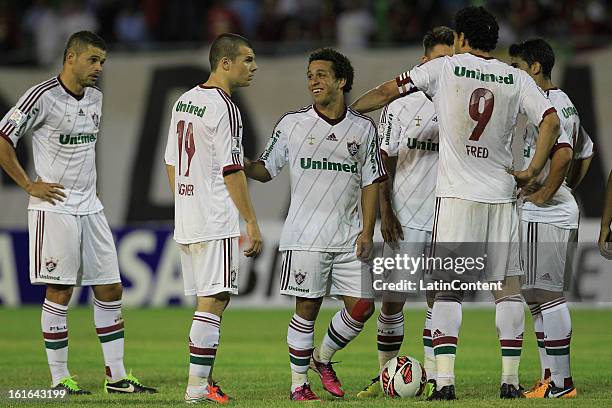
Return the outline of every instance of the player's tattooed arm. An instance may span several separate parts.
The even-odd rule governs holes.
[[[54,205],[56,201],[63,201],[66,196],[63,190],[63,185],[56,183],[47,183],[38,179],[32,182],[18,160],[13,146],[5,139],[0,136],[0,167],[22,188],[30,195],[37,197]]]
[[[565,178],[572,159],[572,149],[568,147],[565,147],[555,150],[551,159],[550,171],[546,179],[541,188],[525,197],[525,201],[530,201],[539,206],[544,204],[551,200],[562,184]]]
[[[248,189],[246,177],[244,171],[240,170],[225,174],[224,181],[228,190],[230,197],[236,206],[240,215],[246,222],[247,233],[250,243],[249,247],[244,252],[244,256],[251,257],[257,256],[260,252],[262,247],[262,239],[252,202]]]
[[[612,171],[610,171],[605,195],[599,240],[598,243],[601,254],[607,259],[612,260],[612,235],[610,225],[612,222]]]
[[[402,226],[393,210],[390,195],[394,179],[397,160],[397,157],[390,157],[383,153],[382,157],[389,176],[386,180],[378,183],[379,189],[379,200],[381,219],[381,233],[385,242],[395,247],[398,239],[404,240]]]
[[[361,113],[365,113],[380,109],[400,96],[396,80],[393,79],[382,84],[372,89],[361,96],[351,105],[353,109]]]
[[[173,196],[175,195],[175,166],[169,165],[167,164],[165,165],[167,173],[170,186]]]
[[[376,219],[376,209],[378,202],[378,183],[373,183],[363,188],[361,193],[362,219],[363,228],[357,239],[356,246],[356,254],[359,259],[368,259],[372,251],[374,230]]]
[[[244,169],[247,177],[261,182],[265,183],[271,180],[272,178],[265,166],[263,162],[259,160],[253,161],[245,157],[244,160]]]
[[[537,141],[535,154],[531,162],[526,170],[512,172],[519,186],[523,186],[529,183],[530,181],[538,176],[545,165],[552,149],[558,138],[560,133],[560,125],[559,118],[555,111],[544,117],[539,126],[539,133]]]

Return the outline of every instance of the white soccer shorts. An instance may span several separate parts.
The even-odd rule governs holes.
[[[521,232],[522,242],[521,249],[525,272],[522,289],[541,289],[556,292],[562,292],[568,290],[571,282],[574,256],[577,244],[578,229],[564,229],[550,224],[544,223],[521,221]]]
[[[229,237],[231,238],[220,239],[187,244],[179,244],[180,255],[184,285],[184,292],[186,296],[209,296],[224,292],[228,292],[234,295],[238,294],[239,258],[239,237]]]
[[[373,298],[372,279],[369,268],[358,259],[354,251],[343,253],[309,251],[289,250],[283,252],[283,256],[280,280],[280,294],[308,298],[320,298],[326,296],[348,296],[358,298]]]
[[[80,286],[111,284],[121,282],[115,245],[112,234],[103,211],[88,215],[74,215],[36,210],[28,210],[30,272],[30,280],[32,284],[54,284]]]
[[[519,218],[515,202],[507,203],[485,203],[446,197],[438,197],[436,201],[433,232],[434,244],[433,254],[437,256],[436,248],[439,243],[470,243],[470,251],[480,256],[486,255],[486,263],[483,280],[490,282],[497,281],[502,281],[507,277],[524,275],[520,263]]]

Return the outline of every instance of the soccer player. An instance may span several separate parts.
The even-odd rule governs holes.
[[[31,284],[46,284],[46,294],[42,309],[41,324],[53,388],[66,390],[70,394],[91,394],[76,383],[68,369],[68,329],[67,320],[68,304],[75,286],[91,286],[94,294],[94,322],[102,348],[106,369],[105,392],[131,393],[156,392],[154,388],[147,387],[124,368],[124,323],[121,312],[122,288],[115,246],[112,235],[96,191],[95,147],[102,113],[102,92],[95,85],[106,61],[106,46],[103,40],[93,32],[81,31],[71,35],[65,48],[62,71],[59,75],[30,88],[0,122],[0,164],[13,180],[30,195],[28,210],[30,278]],[[37,176],[36,180],[31,180],[17,159],[14,149],[21,138],[30,135],[33,141],[33,154]]]
[[[491,57],[489,52],[495,48],[498,37],[498,25],[493,15],[481,7],[468,7],[458,11],[455,17],[455,55],[431,60],[370,91],[356,101],[353,107],[363,112],[379,108],[416,87],[432,98],[438,117],[440,145],[433,237],[436,248],[444,248],[440,243],[477,243],[480,256],[488,252],[484,278],[490,282],[502,282],[502,289],[491,291],[496,301],[496,323],[502,354],[501,398],[517,398],[522,396],[518,382],[518,371],[524,326],[524,314],[520,290],[520,277],[523,273],[518,261],[518,216],[516,210],[516,179],[522,184],[530,181],[539,174],[559,133],[559,118],[547,97],[527,74]],[[432,339],[437,369],[437,389],[429,399],[455,399],[454,363],[461,320],[461,303],[464,293],[455,291],[439,291],[436,295],[432,315]],[[512,163],[511,140],[518,112],[524,113],[533,122],[540,125],[535,155],[526,171],[509,174]],[[445,280],[458,279],[458,275],[451,271],[436,271]]]
[[[187,403],[206,402],[228,404],[229,398],[212,379],[212,372],[220,337],[221,317],[230,300],[230,295],[238,293],[237,284],[239,268],[239,215],[245,220],[250,246],[242,253],[249,258],[260,253],[262,240],[243,170],[242,123],[240,112],[230,97],[237,88],[250,86],[257,67],[252,47],[247,39],[235,34],[226,33],[217,37],[212,44],[209,55],[211,74],[205,83],[196,86],[180,96],[173,106],[165,155],[165,160],[170,186],[175,198],[175,225],[174,238],[179,245],[183,278],[186,296],[198,296],[189,336],[190,367],[188,383],[184,398]]]
[[[385,166],[389,173],[389,180],[379,183],[379,199],[381,214],[381,229],[384,240],[392,249],[390,256],[394,257],[393,248],[401,241],[398,253],[420,258],[425,253],[426,243],[431,242],[431,234],[434,212],[438,157],[438,120],[433,104],[423,92],[416,91],[393,102],[384,108],[380,118],[379,135]],[[377,338],[378,358],[380,370],[389,359],[397,357],[404,337],[404,324],[403,307],[406,299],[405,294],[395,293],[383,296],[383,301],[377,324]],[[447,27],[437,27],[425,34],[423,41],[424,54],[421,58],[421,64],[443,55],[454,55],[454,31]],[[431,342],[431,308],[433,304],[433,293],[428,292],[428,306],[423,333],[424,363],[428,381],[425,395],[430,396],[435,386],[435,359]],[[381,389],[378,375],[357,397],[377,396]],[[398,282],[402,277],[396,274],[387,281]]]
[[[612,170],[609,175],[604,201],[604,206],[601,223],[598,243],[601,255],[607,259],[612,260],[612,235],[610,231],[612,220]]]
[[[380,154],[376,129],[372,120],[347,107],[345,103],[345,94],[351,90],[354,72],[349,60],[335,50],[326,48],[315,51],[310,55],[307,72],[308,89],[313,99],[313,104],[283,115],[274,128],[273,133],[259,161],[253,161],[247,168],[247,176],[265,183],[276,176],[287,162],[290,166],[291,202],[280,240],[280,249],[283,254],[280,289],[282,294],[296,296],[296,311],[289,324],[287,337],[292,378],[290,398],[296,401],[319,400],[310,387],[307,376],[309,367],[320,376],[325,389],[335,397],[344,397],[344,392],[332,366],[331,359],[336,352],[342,349],[362,331],[364,324],[374,311],[371,275],[360,260],[368,257],[371,251],[378,196],[377,182],[384,180],[387,176]],[[315,322],[325,294],[341,298],[345,307],[334,315],[321,344],[313,351]],[[362,221],[359,215],[358,204],[361,195]]]
[[[552,83],[551,74],[555,59],[552,47],[542,39],[534,39],[510,46],[509,52],[513,66],[527,72],[547,95],[560,116],[561,134],[553,148],[546,166],[532,187],[527,185],[521,213],[521,227],[523,247],[522,256],[526,263],[526,277],[522,288],[524,297],[533,316],[534,328],[538,342],[541,370],[541,376],[532,389],[524,393],[527,398],[571,398],[578,395],[572,381],[570,367],[570,345],[572,330],[570,314],[563,293],[569,288],[572,266],[572,254],[576,247],[579,219],[579,209],[571,190],[565,181],[573,158],[573,149],[582,130],[577,110],[568,96]],[[527,124],[524,137],[525,144],[524,148],[525,166],[529,164],[535,153],[538,131],[537,124],[532,122]],[[592,156],[593,148],[591,142],[588,151],[581,151],[582,155]],[[589,139],[587,135],[580,140]]]

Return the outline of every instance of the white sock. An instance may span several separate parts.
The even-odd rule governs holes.
[[[329,324],[328,330],[319,348],[314,351],[317,352],[316,357],[318,361],[325,364],[329,363],[335,352],[343,348],[360,333],[363,328],[363,323],[356,320],[351,317],[345,308],[336,313]]]
[[[190,396],[200,392],[207,386],[209,376],[215,360],[220,337],[220,328],[221,318],[215,314],[195,311],[189,336],[189,350],[190,354],[189,375],[189,379],[187,392]]]
[[[307,374],[314,345],[314,328],[315,322],[306,320],[294,313],[288,327],[287,340],[289,350],[290,364],[292,377],[291,392],[303,385],[308,383]]]
[[[454,300],[436,299],[432,311],[432,343],[436,360],[437,382],[437,389],[439,390],[443,387],[449,385],[453,385],[455,380],[454,367],[458,337],[462,319],[462,307],[461,303]]]
[[[552,301],[542,304],[541,307],[545,337],[545,344],[548,357],[551,364],[551,379],[555,386],[563,388],[568,388],[573,386],[570,367],[570,347],[572,331],[571,317],[564,296]]]
[[[541,375],[540,379],[543,381],[551,376],[549,359],[547,355],[544,340],[545,340],[544,335],[543,321],[541,312],[540,305],[536,303],[532,303],[534,304],[529,304],[529,308],[532,315],[534,326],[534,330],[537,341],[538,351],[541,370]]]
[[[127,376],[123,361],[124,355],[124,323],[121,312],[122,300],[108,302],[104,302],[94,298],[94,321],[98,337],[101,344],[105,362],[106,376],[113,382],[119,381]]]
[[[63,379],[70,376],[67,365],[68,351],[68,335],[67,316],[68,306],[60,305],[45,299],[42,307],[41,324],[48,362],[52,379],[52,386],[56,385]]]
[[[432,326],[432,308],[427,307],[427,309],[423,332],[424,363],[424,367],[427,376],[427,380],[436,380],[436,360],[433,347],[431,330]]]
[[[380,369],[390,360],[397,357],[403,341],[404,335],[404,317],[403,312],[391,315],[386,315],[381,310],[377,322],[377,343],[379,367]]]
[[[511,384],[518,388],[519,386],[519,379],[518,375],[523,339],[524,327],[525,321],[523,301],[520,295],[513,295],[500,298],[496,302],[496,326],[500,343],[502,358],[502,367],[501,384]]]

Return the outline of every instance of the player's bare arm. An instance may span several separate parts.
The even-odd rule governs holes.
[[[576,159],[572,161],[566,180],[566,182],[573,193],[580,184],[584,178],[590,166],[593,156],[583,159]]]
[[[265,167],[264,163],[260,161],[254,161],[250,160],[245,157],[244,160],[244,170],[247,177],[251,179],[256,180],[260,182],[265,183],[271,180],[272,178],[268,171]]]
[[[260,252],[262,247],[262,239],[250,196],[247,185],[246,175],[243,171],[237,171],[224,175],[224,180],[230,196],[240,214],[246,222],[247,232],[250,242],[250,246],[244,252],[244,256],[251,257],[257,256]]]
[[[403,240],[404,238],[401,224],[392,208],[390,194],[393,184],[393,183],[397,161],[397,157],[393,156],[382,155],[384,163],[389,175],[387,179],[379,183],[379,200],[381,219],[381,233],[385,242],[395,245],[399,239]]]
[[[31,181],[27,174],[19,162],[14,149],[6,139],[0,137],[0,165],[9,176],[22,188],[30,195],[41,199],[55,205],[55,201],[63,201],[66,196],[63,190],[63,185],[56,183],[47,183],[41,180]]]
[[[399,97],[400,95],[395,79],[386,82],[372,89],[358,98],[351,106],[355,110],[361,113],[366,113],[380,109]]]
[[[554,112],[545,116],[539,126],[539,133],[536,146],[536,151],[534,157],[529,166],[526,170],[513,172],[519,186],[525,185],[540,174],[548,159],[551,150],[559,136],[560,128],[559,116]]]
[[[165,165],[171,190],[173,195],[175,194],[175,166],[169,165],[167,164]]]
[[[376,219],[376,208],[378,201],[378,183],[375,183],[362,188],[361,199],[363,223],[363,228],[356,242],[356,254],[359,259],[368,259],[371,253],[372,248],[373,236]]]
[[[572,159],[572,149],[565,147],[554,152],[551,161],[549,174],[541,188],[525,197],[525,201],[530,201],[537,205],[542,205],[548,202],[555,194],[564,181],[566,175]]]
[[[610,229],[610,225],[612,222],[612,172],[611,170],[608,180],[604,202],[603,209],[600,232],[598,243],[601,254],[607,259],[612,260],[612,245],[609,244],[612,242],[612,234]]]

